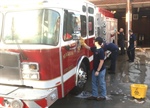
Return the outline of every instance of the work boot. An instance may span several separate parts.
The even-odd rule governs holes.
[[[103,101],[107,99],[104,97],[99,97],[98,96],[97,101]]]
[[[132,60],[127,61],[131,63],[135,61]]]
[[[97,100],[97,97],[91,96],[89,97],[88,97],[85,99],[92,100]]]

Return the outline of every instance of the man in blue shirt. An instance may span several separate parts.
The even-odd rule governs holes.
[[[93,59],[93,63],[92,78],[92,96],[91,96],[86,99],[92,100],[96,100],[101,101],[106,99],[106,85],[105,76],[106,70],[104,64],[104,60],[105,56],[103,48],[101,48],[101,47],[103,40],[101,37],[97,37],[95,40],[94,45],[95,43],[95,47],[91,47],[89,46],[84,42],[81,42],[82,45],[87,49],[91,50],[93,53],[94,58]],[[101,92],[99,97],[98,88],[100,87]],[[83,41],[83,39],[81,40]]]
[[[102,46],[105,52],[108,50],[111,52],[110,58],[111,60],[110,66],[108,70],[111,70],[107,73],[111,74],[115,74],[116,64],[116,62],[118,54],[119,49],[117,45],[113,43],[104,43]]]
[[[135,56],[136,40],[136,36],[134,35],[132,30],[129,30],[130,37],[129,42],[129,47],[127,49],[127,53],[129,60],[127,61],[131,62],[134,62]]]

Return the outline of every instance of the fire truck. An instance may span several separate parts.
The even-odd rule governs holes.
[[[98,36],[100,36],[106,41],[104,42],[110,43],[108,42],[116,43],[114,44],[118,45],[117,39],[118,41],[117,35],[118,21],[115,17],[114,19],[114,14],[113,14],[109,11],[102,8],[97,8],[98,10],[97,17],[99,21],[98,20],[97,26]]]
[[[99,36],[100,29],[102,29],[100,12],[97,7],[93,4],[87,1],[77,0],[50,0],[46,1],[38,0],[12,0],[10,1],[2,0],[0,4],[0,31],[1,35],[0,40],[0,108],[47,108],[53,104],[57,99],[62,98],[71,91],[78,93],[82,91],[88,79],[89,72],[92,68],[91,66],[93,58],[92,52],[89,51],[82,47],[79,40],[80,36],[85,39],[85,41],[89,46],[93,46],[93,41],[95,37]]]

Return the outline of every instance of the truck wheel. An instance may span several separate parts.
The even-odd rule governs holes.
[[[75,95],[77,95],[83,91],[86,83],[88,79],[88,71],[84,63],[81,63],[81,64],[78,70],[77,71],[77,84],[74,88],[71,93]]]

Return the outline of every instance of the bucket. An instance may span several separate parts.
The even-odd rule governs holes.
[[[138,99],[142,99],[146,97],[146,94],[148,86],[145,84],[131,84],[130,89],[131,87],[131,96]]]

